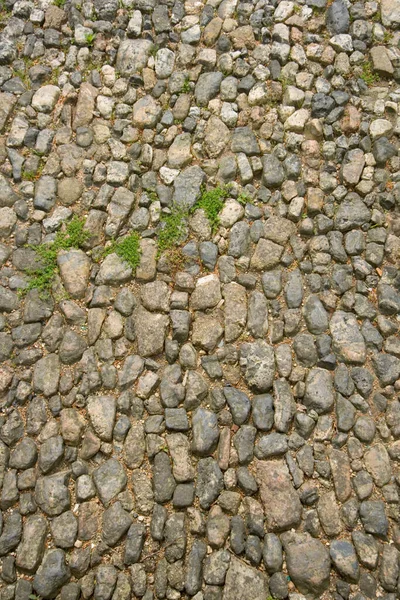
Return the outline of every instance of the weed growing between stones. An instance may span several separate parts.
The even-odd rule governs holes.
[[[189,215],[189,210],[185,207],[181,207],[177,205],[173,205],[169,214],[161,214],[161,228],[158,237],[158,256],[160,256],[164,251],[169,250],[180,244],[183,240],[187,231],[187,219]]]
[[[38,289],[41,294],[48,294],[52,286],[57,270],[57,255],[60,250],[67,250],[73,248],[81,248],[90,236],[89,232],[84,230],[85,220],[76,216],[66,225],[65,231],[58,231],[53,242],[49,243],[43,243],[34,248],[38,256],[39,261],[39,265],[33,269],[26,271],[30,278],[27,287],[21,292],[24,294],[33,289]]]
[[[219,225],[219,214],[224,206],[224,201],[229,195],[228,187],[217,187],[211,190],[207,191],[204,189],[200,198],[194,208],[199,208],[203,209],[210,223],[213,233]]]
[[[112,253],[116,253],[121,258],[128,263],[131,268],[135,270],[139,264],[141,255],[140,246],[140,237],[137,232],[133,232],[119,241],[113,241],[111,245],[105,251],[104,255],[108,255]]]
[[[361,79],[369,86],[379,81],[379,78],[377,74],[373,72],[371,63],[369,61],[365,61],[363,65],[362,70]]]

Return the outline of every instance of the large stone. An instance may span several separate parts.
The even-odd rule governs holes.
[[[147,64],[151,49],[153,48],[153,44],[151,41],[144,39],[126,39],[120,43],[118,50],[116,64],[116,69],[120,72],[122,76],[129,76],[142,71],[142,70]]]
[[[205,178],[205,173],[199,166],[195,165],[195,166],[188,167],[177,176],[174,182],[174,200],[177,205],[188,208],[192,208],[201,195],[201,186],[203,185]]]
[[[160,354],[163,350],[166,331],[169,321],[168,317],[162,314],[152,313],[141,307],[135,310],[135,329],[138,346],[138,351],[141,356],[146,357]]]
[[[112,396],[93,396],[88,399],[88,413],[93,427],[97,435],[104,441],[111,441],[114,426],[116,411],[116,407],[115,398]]]
[[[327,370],[319,368],[313,368],[307,373],[305,393],[303,400],[303,404],[309,408],[314,410],[319,414],[324,414],[328,412],[332,409],[334,402],[334,393],[331,373]]]
[[[224,285],[223,294],[225,301],[225,339],[228,344],[236,340],[243,332],[246,325],[247,317],[247,300],[246,289],[242,286],[234,282]]]
[[[135,103],[133,107],[133,124],[140,128],[154,128],[160,119],[162,113],[162,109],[159,103],[150,95],[146,95]]]
[[[341,172],[344,183],[352,186],[356,185],[359,181],[362,174],[365,163],[365,157],[363,151],[360,149],[354,149],[347,152],[342,163]]]
[[[127,481],[127,477],[124,469],[120,463],[115,458],[111,458],[96,469],[94,470],[93,475],[94,482],[98,492],[100,499],[104,506],[107,506],[110,501],[114,498],[125,488]]]
[[[40,359],[35,365],[33,377],[33,386],[35,391],[44,394],[47,398],[57,393],[60,374],[60,361],[58,355],[54,354],[50,354]]]
[[[216,158],[221,154],[229,142],[230,136],[230,132],[227,126],[216,116],[211,116],[207,123],[205,134],[204,144],[207,155],[211,158]]]
[[[53,85],[45,85],[36,91],[32,98],[32,106],[38,111],[46,113],[50,113],[54,109],[60,95],[61,91],[57,86]]]
[[[81,250],[73,248],[67,251],[61,251],[57,258],[57,262],[62,280],[68,294],[73,298],[83,298],[87,290],[90,272],[91,264],[90,258]]]
[[[210,100],[214,98],[218,94],[221,82],[223,78],[223,74],[219,72],[211,72],[209,73],[202,73],[198,79],[195,89],[195,93],[196,103],[200,106],[207,106]]]
[[[254,253],[251,259],[251,267],[259,271],[271,270],[279,264],[284,248],[281,246],[269,240],[262,238],[258,242]]]
[[[309,595],[313,598],[319,598],[329,586],[330,578],[330,559],[329,552],[323,544],[318,540],[313,538],[307,533],[300,534],[294,533],[286,533],[282,538],[283,543],[286,555],[286,562],[289,575],[291,579],[301,593]]]
[[[334,34],[338,34],[347,33],[349,29],[350,21],[349,12],[346,3],[342,0],[335,0],[329,7],[326,13],[326,25],[329,33]]]
[[[356,317],[351,313],[340,311],[336,311],[333,315],[330,321],[330,329],[332,337],[332,341],[333,349],[339,359],[345,363],[358,364],[363,364],[366,359],[366,347],[364,339],[359,329]]]
[[[283,460],[276,460],[264,461],[256,460],[256,477],[260,490],[260,496],[264,506],[268,530],[275,532],[282,532],[297,526],[300,522],[301,518],[302,508],[298,494],[293,486],[287,465]]]
[[[256,392],[264,392],[269,390],[272,386],[275,373],[275,361],[273,348],[263,341],[259,340],[255,342],[243,344],[240,349],[242,370],[245,379],[248,385]]]
[[[42,563],[39,568],[36,574],[33,582],[33,586],[38,595],[45,599],[50,598],[54,598],[60,590],[63,585],[69,580],[70,574],[70,570],[65,560],[65,555],[62,549],[50,549],[47,552]]]
[[[84,82],[80,87],[78,99],[73,117],[72,126],[75,132],[79,127],[85,127],[92,122],[98,90],[88,82]]]
[[[70,508],[70,494],[68,489],[69,473],[64,472],[44,477],[40,477],[37,481],[35,489],[35,500],[39,507],[49,516],[53,517],[58,515]]]
[[[45,548],[45,543],[48,526],[45,518],[40,515],[30,515],[26,520],[24,524],[22,539],[17,551],[16,560],[16,565],[24,571],[35,572],[42,559]]]
[[[226,575],[223,596],[223,600],[238,600],[239,597],[242,600],[264,600],[268,597],[269,593],[266,576],[258,570],[246,564],[242,561],[232,556],[230,561],[230,565]]]
[[[382,22],[385,27],[397,26],[400,25],[400,0],[381,0],[380,6]]]

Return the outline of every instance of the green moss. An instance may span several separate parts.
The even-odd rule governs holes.
[[[177,205],[173,205],[169,214],[162,214],[160,218],[161,226],[158,236],[158,257],[165,251],[176,247],[184,240],[187,230],[187,220],[189,213],[188,209],[185,207],[181,207]]]
[[[140,238],[139,233],[133,232],[121,240],[113,242],[110,247],[105,250],[105,255],[115,253],[122,259],[127,262],[134,271],[139,266],[141,254],[140,245]]]
[[[244,206],[247,204],[254,204],[254,202],[252,198],[245,192],[244,191],[240,193],[237,198],[237,201]]]
[[[66,0],[53,0],[53,4],[60,8],[64,8],[63,7],[65,4]]]
[[[180,92],[184,94],[190,93],[191,92],[191,88],[190,81],[189,77],[186,77],[183,84]]]
[[[377,74],[373,72],[371,63],[369,61],[365,61],[362,67],[362,73],[360,77],[368,86],[379,81],[379,78]]]
[[[67,224],[64,231],[58,231],[53,242],[47,243],[43,243],[34,248],[38,256],[40,262],[40,266],[27,271],[30,278],[27,288],[25,288],[24,293],[32,289],[37,289],[43,293],[48,294],[51,289],[57,270],[57,255],[60,250],[67,250],[73,248],[80,248],[90,236],[89,232],[84,230],[85,221],[74,215],[72,220]]]
[[[208,191],[204,190],[199,200],[196,204],[194,208],[198,208],[203,209],[210,223],[213,233],[219,225],[219,214],[224,205],[224,200],[228,197],[229,193],[227,187],[217,187]]]

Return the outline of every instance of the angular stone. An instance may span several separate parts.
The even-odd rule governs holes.
[[[185,168],[176,178],[174,182],[174,200],[180,207],[192,208],[201,195],[201,186],[203,185],[205,178],[205,172],[198,166],[196,165]]]
[[[33,586],[38,595],[44,598],[54,598],[60,590],[64,583],[68,582],[70,575],[70,570],[65,560],[65,553],[60,549],[50,549],[45,555],[44,559],[37,572],[33,581]]]
[[[284,248],[281,246],[269,240],[261,238],[258,242],[254,253],[251,259],[251,267],[259,271],[271,270],[280,263]]]
[[[104,463],[99,467],[93,471],[93,479],[97,489],[99,497],[103,504],[105,506],[125,488],[127,481],[127,476],[121,464],[116,459],[112,458]]]
[[[256,460],[256,479],[260,489],[260,496],[265,509],[266,519],[269,531],[278,532],[284,531],[296,526],[300,523],[302,509],[299,497],[292,484],[286,463],[282,460],[276,460],[264,461]]]
[[[22,539],[17,551],[16,558],[16,564],[18,568],[31,573],[36,571],[42,559],[45,548],[45,542],[48,528],[46,520],[42,515],[29,515],[24,524]]]
[[[319,414],[324,414],[328,412],[332,409],[334,402],[334,393],[331,373],[325,370],[320,368],[312,368],[308,373],[306,381],[306,388],[303,400],[303,404],[309,408],[314,410]]]
[[[140,128],[154,128],[161,117],[162,109],[158,102],[151,97],[153,96],[146,95],[135,103],[133,107],[133,124]]]
[[[265,575],[256,569],[246,564],[242,561],[232,556],[230,561],[230,565],[226,575],[223,596],[223,600],[237,600],[239,597],[242,600],[265,600],[269,594],[267,579]]]
[[[138,343],[138,352],[142,358],[159,354],[163,351],[166,331],[169,323],[168,317],[164,315],[149,312],[140,306],[134,313],[135,319],[135,330]]]
[[[247,384],[256,392],[267,392],[272,386],[275,373],[275,361],[273,348],[265,342],[260,340],[255,342],[242,344],[240,350],[242,370]]]
[[[223,294],[225,301],[225,341],[228,343],[235,341],[243,332],[246,325],[247,317],[247,300],[246,289],[242,286],[233,282],[232,283],[226,284],[223,289]]]
[[[366,359],[366,347],[364,339],[359,329],[356,317],[351,313],[340,311],[336,311],[331,318],[330,323],[330,329],[332,337],[332,341],[333,349],[339,359],[346,363],[355,364],[363,364]]]

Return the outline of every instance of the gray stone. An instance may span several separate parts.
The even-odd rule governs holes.
[[[43,561],[36,574],[33,581],[33,586],[38,595],[44,598],[54,598],[62,586],[69,580],[70,574],[70,570],[65,560],[65,553],[60,549],[47,550]]]
[[[93,479],[101,501],[105,506],[125,488],[127,481],[127,476],[121,464],[116,459],[111,458],[93,471]]]
[[[235,600],[239,597],[245,600],[265,600],[269,593],[266,576],[256,569],[246,564],[242,561],[232,556],[229,568],[226,575],[223,596],[223,600]]]
[[[129,76],[139,72],[146,66],[153,44],[151,41],[144,39],[126,39],[120,43],[117,54],[116,69],[124,76]]]
[[[201,195],[201,187],[205,179],[205,172],[198,166],[190,166],[183,170],[174,181],[174,200],[176,204],[183,207],[192,208]]]
[[[317,598],[329,587],[330,577],[330,561],[329,552],[319,540],[313,538],[307,533],[299,534],[293,533],[289,533],[283,536],[283,543],[286,555],[286,562],[289,575],[299,591],[304,594],[308,594],[312,597]]]

